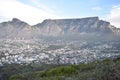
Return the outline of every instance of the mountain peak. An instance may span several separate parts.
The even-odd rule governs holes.
[[[56,30],[56,33],[60,31],[60,32],[64,32],[65,34],[70,33],[74,33],[72,34],[77,33],[85,32],[90,33],[94,32],[99,33],[97,32],[101,33],[105,32],[106,33],[110,32],[110,33],[112,32],[110,24],[111,23],[101,20],[100,21],[98,17],[88,17],[84,18],[77,18],[63,19],[47,19],[45,20],[41,23],[37,25],[34,26],[38,26],[40,28],[42,29],[40,30],[45,29],[42,31],[48,32],[49,35],[49,32],[54,33]]]
[[[22,21],[18,19],[18,18],[14,18],[13,17],[12,22],[20,21]]]
[[[1,23],[0,25],[1,27],[0,34],[3,34],[2,30],[3,31],[6,30],[4,34],[5,34],[7,35],[5,36],[9,36],[9,33],[13,33],[13,37],[15,36],[22,37],[20,36],[24,36],[26,35],[27,37],[36,36],[58,36],[78,34],[78,35],[82,33],[90,34],[91,33],[108,34],[116,34],[116,31],[118,35],[120,31],[120,30],[117,29],[112,27],[112,25],[108,22],[101,20],[100,21],[98,17],[88,17],[84,18],[78,18],[62,19],[47,19],[45,20],[41,23],[35,24],[37,25],[32,26],[23,21],[20,20],[16,18],[13,18],[12,21],[7,22],[5,23]],[[12,32],[14,31],[14,33]]]
[[[96,17],[91,17],[79,18],[82,19],[94,19],[99,20],[99,17],[95,16]]]
[[[81,20],[88,19],[89,20],[90,19],[95,20],[99,20],[99,17],[95,16],[96,17],[91,17],[79,18],[74,18],[62,19],[46,19],[42,22],[54,21],[65,20]]]
[[[23,25],[21,24],[30,25],[26,23],[27,22],[21,21],[21,20],[17,18],[13,18],[11,22],[12,23],[16,25]]]

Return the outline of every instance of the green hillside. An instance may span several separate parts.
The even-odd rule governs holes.
[[[44,69],[37,71],[29,71],[25,73],[13,75],[10,78],[10,80],[120,80],[120,56],[119,58],[111,59],[107,59],[100,61],[96,61],[89,63],[82,63],[78,65],[74,65],[58,66],[54,66],[54,69],[52,66],[46,69]]]

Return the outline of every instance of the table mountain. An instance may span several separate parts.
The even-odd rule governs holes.
[[[32,26],[16,18],[12,18],[14,19],[11,21],[0,23],[0,38],[37,38],[41,36],[55,36],[66,35],[85,33],[95,33],[102,34],[100,33],[105,34],[114,34],[117,33],[118,35],[120,30],[117,28],[112,26],[109,22],[101,20],[100,21],[98,17],[89,17],[85,18],[71,19],[47,19],[42,22]]]

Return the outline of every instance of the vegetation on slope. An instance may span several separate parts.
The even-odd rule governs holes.
[[[0,80],[9,80],[10,76],[17,74],[20,74],[32,72],[40,71],[53,68],[60,66],[62,65],[49,65],[45,64],[41,65],[27,64],[29,65],[25,64],[21,64],[23,65],[17,64],[4,64],[4,66],[0,66]]]
[[[30,72],[21,74],[14,75],[10,77],[10,80],[120,80],[120,56],[119,58],[113,59],[106,59],[102,61],[96,61],[89,63],[85,64],[87,63],[82,63],[78,65],[74,65],[60,66],[55,68],[43,70],[43,71]]]

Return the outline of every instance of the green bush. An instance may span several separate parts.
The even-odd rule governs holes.
[[[17,75],[10,77],[10,80],[25,80],[22,76],[18,75]]]
[[[73,65],[61,66],[53,67],[52,69],[52,67],[42,70],[43,71],[32,72],[32,70],[29,72],[22,74],[24,73],[19,74],[18,72],[18,75],[14,75],[10,77],[10,80],[120,80],[120,58],[115,58],[117,59],[107,59],[100,61],[96,61],[85,64],[86,63],[82,63],[78,65]]]

